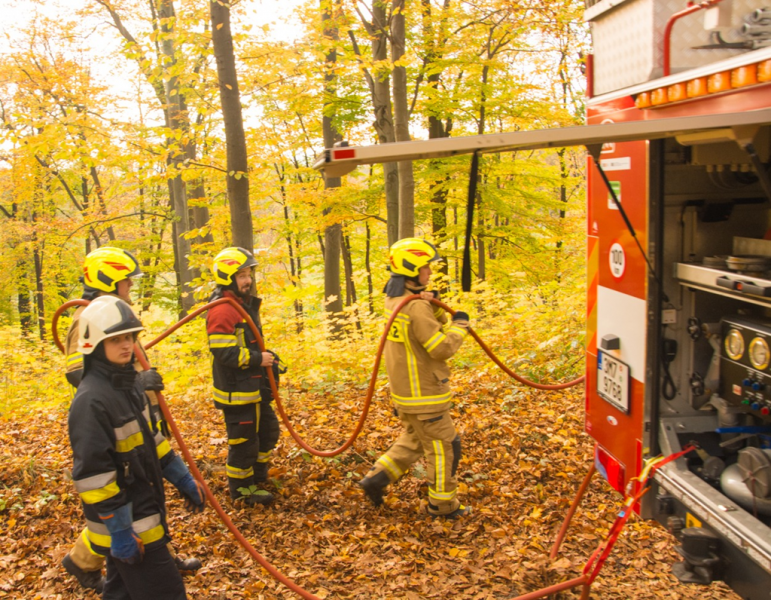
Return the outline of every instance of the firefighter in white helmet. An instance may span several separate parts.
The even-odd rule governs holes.
[[[169,541],[163,478],[173,483],[182,496],[189,510],[203,511],[205,498],[202,486],[194,480],[181,458],[175,454],[159,430],[133,362],[136,336],[144,328],[126,302],[114,296],[103,296],[93,300],[80,314],[78,348],[84,359],[83,376],[70,409],[68,426],[73,455],[72,477],[86,517],[88,542],[95,551],[107,557],[107,572],[103,593],[104,599],[159,600],[184,600],[186,596],[182,578],[167,545]]]
[[[421,298],[410,302],[400,310],[388,333],[384,354],[393,405],[404,427],[404,432],[384,455],[380,457],[365,478],[358,483],[375,506],[382,504],[385,488],[400,478],[416,460],[425,456],[428,469],[428,500],[420,505],[423,510],[434,517],[456,518],[471,512],[469,508],[458,501],[456,472],[461,455],[461,440],[455,429],[450,413],[452,395],[449,384],[450,371],[446,362],[459,348],[468,331],[469,316],[464,312],[457,311],[448,327],[443,328],[448,319],[440,307],[435,310],[430,300],[439,294],[426,291],[432,273],[430,264],[440,259],[438,251],[431,243],[419,238],[407,238],[396,242],[390,249],[390,278],[385,289],[386,297],[385,306],[388,317],[407,296],[419,293]]]
[[[133,285],[132,278],[142,276],[138,261],[132,254],[120,248],[105,246],[88,253],[84,262],[82,279],[84,286],[82,298],[90,301],[103,296],[118,297],[131,305],[130,291]],[[88,530],[84,529],[71,549],[61,562],[65,570],[77,579],[82,587],[101,592],[104,582],[102,571],[106,558],[94,550],[89,541]],[[83,375],[83,355],[78,348],[78,323],[84,307],[79,307],[75,312],[66,337],[65,347],[67,380],[77,389]],[[159,423],[164,433],[168,436],[155,392],[162,390],[164,386],[162,378],[156,370],[144,371],[138,361],[134,361],[134,367],[139,373],[138,377],[150,401],[153,416]],[[181,571],[194,571],[201,568],[201,561],[196,558],[184,559],[175,555],[174,560]]]
[[[209,309],[206,320],[209,348],[213,358],[212,362],[214,406],[223,412],[228,440],[228,454],[226,468],[231,499],[250,505],[268,504],[274,500],[273,494],[258,487],[268,480],[269,461],[279,437],[279,423],[272,404],[273,397],[265,369],[271,369],[278,384],[279,362],[276,354],[268,351],[262,352],[250,328],[237,309],[227,302]],[[217,288],[210,299],[231,298],[249,314],[261,335],[260,307],[262,300],[251,295],[254,267],[257,263],[251,252],[241,247],[230,247],[221,251],[213,260],[212,271]]]

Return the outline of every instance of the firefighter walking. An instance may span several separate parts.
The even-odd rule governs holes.
[[[104,600],[182,600],[186,598],[184,583],[167,545],[170,539],[167,525],[163,477],[176,486],[189,509],[197,512],[204,509],[205,498],[202,486],[193,479],[181,458],[174,453],[159,430],[133,364],[136,335],[144,328],[127,303],[113,295],[95,298],[80,316],[78,349],[83,356],[83,376],[70,409],[68,426],[73,455],[72,477],[87,520],[89,545],[99,554],[107,557],[107,573],[103,594]]]
[[[267,481],[270,457],[279,437],[279,423],[273,407],[273,398],[265,370],[271,368],[277,383],[279,374],[277,356],[271,352],[262,352],[250,328],[239,312],[230,303],[222,303],[208,311],[206,320],[209,348],[213,358],[212,362],[214,406],[222,411],[228,439],[228,454],[226,466],[230,496],[235,501],[241,501],[249,505],[268,504],[274,500],[273,494],[256,486]],[[251,295],[253,269],[257,262],[248,250],[236,247],[229,247],[220,252],[213,261],[212,270],[217,287],[209,301],[227,297],[235,300],[249,315],[262,335],[260,316],[261,299]]]
[[[132,278],[141,276],[141,271],[135,257],[123,249],[105,246],[88,254],[83,265],[83,299],[91,301],[102,296],[117,297],[131,305],[130,291],[133,285]],[[101,592],[104,584],[102,572],[106,557],[94,549],[90,541],[89,531],[86,526],[62,562],[66,571],[75,577],[83,588]],[[83,355],[79,349],[79,319],[86,307],[79,307],[75,312],[66,337],[65,353],[66,357],[66,379],[77,389],[85,372]],[[134,361],[134,367],[138,373],[137,377],[150,403],[152,415],[163,431],[165,425],[155,392],[162,390],[164,386],[162,378],[156,370],[144,371],[138,361]],[[179,571],[194,571],[201,568],[201,561],[196,558],[182,559],[169,547]],[[171,449],[166,440],[163,449]]]
[[[459,348],[468,332],[468,314],[457,311],[446,330],[447,318],[442,309],[434,310],[430,300],[439,294],[426,291],[432,273],[430,264],[440,259],[438,251],[431,243],[419,238],[408,238],[396,242],[390,249],[390,278],[386,286],[386,312],[389,317],[393,311],[407,296],[419,293],[422,298],[410,302],[400,310],[387,335],[384,354],[393,405],[404,427],[404,432],[384,455],[380,457],[367,475],[359,484],[369,499],[377,506],[381,505],[386,487],[401,478],[414,462],[424,456],[427,463],[428,501],[420,508],[432,516],[455,518],[471,513],[471,509],[458,501],[456,473],[461,456],[461,439],[455,428],[450,413],[452,395],[449,384],[450,371],[446,362]]]

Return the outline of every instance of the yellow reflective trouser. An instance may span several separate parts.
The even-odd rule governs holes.
[[[386,472],[391,482],[397,481],[415,462],[424,455],[427,463],[429,490],[429,512],[437,514],[447,514],[458,508],[460,504],[457,498],[457,482],[456,473],[461,454],[460,438],[455,429],[449,410],[437,413],[417,414],[406,414],[399,411],[399,416],[405,428],[403,433],[386,453],[378,459],[370,476],[378,471]]]
[[[69,553],[70,556],[77,567],[86,572],[101,570],[104,565],[105,557],[93,551],[87,536],[87,528],[84,528]]]
[[[86,527],[78,537],[69,554],[72,560],[78,568],[85,572],[95,571],[99,571],[103,568],[105,561],[105,557],[95,552],[92,548],[87,535],[88,528]],[[176,553],[170,542],[167,547],[172,557],[176,559]]]

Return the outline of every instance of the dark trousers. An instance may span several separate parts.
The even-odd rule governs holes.
[[[106,562],[106,579],[102,599],[107,600],[186,600],[187,596],[181,575],[166,545],[146,551],[141,563],[131,565],[108,556]]]
[[[271,401],[264,399],[257,403],[223,409],[228,439],[229,448],[226,469],[228,475],[229,489],[232,498],[237,499],[244,495],[238,488],[246,488],[266,480],[270,457],[279,437],[279,423]]]

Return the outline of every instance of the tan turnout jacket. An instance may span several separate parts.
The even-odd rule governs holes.
[[[410,414],[433,413],[450,409],[452,396],[449,383],[450,371],[446,362],[459,348],[468,331],[468,321],[452,321],[443,331],[443,325],[447,323],[447,317],[441,308],[435,308],[429,301],[418,299],[410,302],[401,309],[388,332],[384,353],[392,400],[399,411]],[[402,297],[385,297],[386,316],[390,318],[393,311],[405,297],[415,292],[407,290]]]

